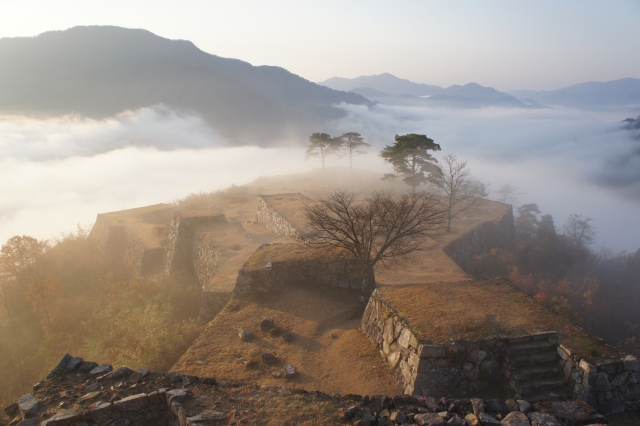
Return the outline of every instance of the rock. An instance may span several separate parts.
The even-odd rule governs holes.
[[[132,423],[129,419],[123,418],[117,420],[111,425],[116,426],[128,426]]]
[[[486,401],[485,408],[487,412],[492,413],[496,413],[505,414],[510,412],[509,408],[505,402],[501,400],[493,399],[495,400],[490,400]]]
[[[80,357],[75,357],[68,361],[65,367],[66,371],[72,371],[79,367],[83,362],[83,359]]]
[[[215,378],[202,378],[200,383],[211,386],[216,386],[217,384],[217,382]]]
[[[297,372],[294,366],[290,364],[286,364],[284,367],[284,375],[285,379],[289,379],[293,377]]]
[[[125,412],[132,412],[139,411],[149,404],[148,397],[146,393],[141,394],[133,395],[114,402],[114,406],[118,411]]]
[[[433,413],[423,413],[421,414],[416,414],[414,417],[414,421],[419,425],[426,425],[431,426],[442,425],[446,424],[443,418],[437,414]]]
[[[469,400],[467,399],[454,399],[450,401],[449,400],[449,404],[448,411],[454,413],[460,413],[467,412],[471,410],[471,405]]]
[[[282,334],[281,337],[284,341],[289,342],[293,340],[294,340],[295,337],[293,333],[289,332],[286,332]]]
[[[22,396],[17,401],[20,413],[23,419],[27,419],[34,416],[37,412],[38,406],[38,402],[34,395],[30,394]]]
[[[424,406],[425,404],[422,398],[418,398],[411,395],[405,394],[396,395],[392,398],[395,408],[400,408],[406,406]]]
[[[477,416],[479,420],[481,425],[486,426],[491,425],[496,426],[500,426],[501,422],[492,416],[488,414],[484,413],[479,413],[479,415]]]
[[[376,420],[376,417],[372,415],[369,411],[363,411],[361,415],[361,420],[368,422],[371,422]]]
[[[97,366],[90,371],[89,372],[90,375],[92,375],[96,376],[111,372],[113,369],[111,365],[109,364],[102,364],[98,366]]]
[[[480,399],[476,398],[471,398],[470,401],[472,407],[473,413],[476,417],[479,417],[479,414],[485,412],[484,402]]]
[[[98,396],[103,392],[100,391],[95,391],[88,393],[78,399],[78,403],[96,398]]]
[[[59,373],[65,368],[67,364],[73,357],[69,354],[65,354],[62,358],[59,363],[46,377],[48,379]]]
[[[125,367],[121,367],[114,371],[111,377],[112,379],[117,380],[126,377],[130,376],[133,372],[134,371],[128,368],[129,367],[123,366]]]
[[[187,398],[190,394],[190,393],[189,389],[185,388],[179,388],[181,389],[176,389],[170,390],[166,392],[167,401],[170,403],[173,401],[181,402]]]
[[[44,388],[45,384],[45,382],[44,381],[40,381],[34,385],[33,386],[33,390],[34,392],[43,388]]]
[[[452,426],[463,426],[465,425],[465,421],[457,415],[454,415],[447,423],[447,425]]]
[[[528,417],[523,413],[519,411],[514,411],[507,415],[502,421],[503,426],[529,426],[530,424]]]
[[[149,374],[150,371],[146,368],[139,368],[129,376],[128,381],[130,383],[137,383]]]
[[[45,421],[40,424],[42,426],[65,426],[72,425],[78,421],[82,420],[82,412],[74,410],[70,410],[59,413]]]
[[[79,366],[78,371],[78,372],[83,373],[87,373],[93,369],[97,366],[97,364],[93,362],[88,361],[90,362],[85,361]]]
[[[466,415],[464,420],[467,426],[477,426],[480,424],[477,418],[474,414],[470,414]]]
[[[27,420],[23,420],[16,424],[16,426],[38,426],[39,419],[28,419]]]
[[[631,355],[626,356],[622,358],[623,365],[623,369],[626,371],[638,371],[640,366],[638,361],[635,357]]]
[[[360,419],[353,423],[353,426],[371,426],[371,422],[369,421]]]
[[[351,420],[359,414],[361,410],[358,406],[353,405],[347,409],[343,412],[343,417],[346,421]]]
[[[11,418],[15,417],[18,413],[19,411],[19,407],[17,403],[13,403],[8,406],[4,408],[4,411],[7,416]]]
[[[91,417],[93,421],[98,424],[106,423],[107,421],[111,419],[111,415],[113,410],[112,404],[105,402],[100,402],[96,404],[91,413]]]
[[[519,411],[525,414],[528,414],[531,410],[531,405],[528,401],[524,400],[517,400],[516,403],[517,401]]]
[[[427,345],[423,344],[418,347],[418,355],[422,358],[440,358],[446,356],[446,349],[444,346],[432,345]]]
[[[282,328],[278,327],[275,327],[271,329],[270,328],[269,333],[270,335],[275,337],[278,336],[282,335],[284,331]]]
[[[252,339],[253,337],[253,333],[249,330],[241,328],[240,327],[238,335],[241,341],[248,341]]]
[[[556,418],[549,414],[541,412],[534,412],[527,415],[531,423],[531,426],[563,426]]]
[[[269,317],[264,317],[259,323],[259,328],[263,331],[267,331],[272,329],[276,326],[273,319]]]
[[[87,386],[87,390],[88,392],[92,392],[98,390],[100,386],[98,383],[94,383]]]
[[[520,411],[518,403],[514,400],[512,399],[510,399],[505,401],[505,404],[509,411],[510,412]]]
[[[483,363],[481,362],[485,360],[487,354],[486,352],[479,349],[474,349],[469,353],[468,360],[474,364],[478,364]]]
[[[276,362],[276,357],[272,354],[267,352],[263,352],[262,354],[261,352],[261,358],[263,362],[268,363],[272,363]]]

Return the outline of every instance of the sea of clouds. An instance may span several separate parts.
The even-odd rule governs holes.
[[[236,147],[225,140],[199,117],[177,113],[161,105],[123,114],[106,120],[94,120],[76,116],[42,119],[13,116],[0,116],[0,243],[15,235],[29,234],[39,238],[50,238],[74,229],[77,224],[90,226],[98,213],[169,201],[193,192],[214,190],[247,183],[261,176],[301,172],[319,167],[318,161],[304,161],[304,141],[299,141],[299,147],[291,147],[291,141],[283,141],[284,148]],[[381,147],[392,142],[395,134],[424,133],[441,145],[443,149],[436,156],[452,153],[467,161],[476,178],[491,184],[494,194],[502,185],[511,184],[521,193],[516,204],[537,203],[542,211],[553,215],[559,229],[569,214],[576,213],[593,218],[598,231],[598,244],[617,250],[634,251],[640,247],[640,142],[618,126],[621,120],[634,114],[625,111],[593,112],[560,109],[520,110],[495,109],[461,110],[375,106],[371,108],[341,104],[348,116],[333,124],[334,133],[353,131],[361,133],[373,145],[370,154],[354,159],[354,166],[386,173],[392,170],[375,154]],[[346,166],[348,160],[331,158],[328,166]]]

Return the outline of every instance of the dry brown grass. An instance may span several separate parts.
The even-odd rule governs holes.
[[[263,247],[255,252],[247,261],[244,266],[245,270],[255,270],[263,268],[269,263],[273,262],[292,261],[302,261],[323,260],[328,261],[346,256],[351,256],[346,250],[330,247],[319,247],[306,244],[297,244],[275,244]]]
[[[167,237],[170,223],[172,219],[175,208],[171,205],[165,204],[157,204],[149,206],[119,211],[102,214],[102,217],[107,220],[110,226],[123,226],[128,228],[133,231],[134,235],[143,243],[146,248],[153,248],[162,247],[162,241]]]
[[[284,293],[234,297],[227,306],[208,326],[196,342],[183,356],[173,368],[176,372],[264,384],[299,387],[346,393],[383,393],[394,394],[398,392],[384,361],[365,335],[358,329],[364,305],[356,301],[359,294],[340,289],[325,289],[293,288]],[[294,333],[296,339],[289,343],[259,330],[258,322],[266,316],[274,318],[276,325]],[[273,376],[271,371],[280,369],[287,363],[294,365],[298,371],[297,377],[288,381]],[[279,359],[275,365],[266,365],[259,360],[262,351],[273,353]],[[250,329],[256,337],[247,343],[238,338],[238,328]]]
[[[409,325],[417,334],[422,341],[438,344],[443,344],[452,340],[477,341],[487,336],[496,336],[500,334],[508,336],[516,336],[534,332],[555,330],[560,333],[563,344],[588,359],[596,360],[601,357],[620,356],[615,348],[603,344],[601,340],[579,329],[566,319],[549,311],[530,296],[505,281],[493,280],[483,282],[473,281],[429,283],[427,284],[385,287],[380,289],[382,299],[408,321]],[[596,357],[588,353],[590,346],[596,350]]]

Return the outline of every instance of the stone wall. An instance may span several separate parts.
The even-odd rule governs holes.
[[[193,268],[201,286],[203,289],[216,273],[218,262],[222,254],[214,245],[211,241],[207,240],[205,233],[200,232],[196,234],[193,242],[192,257]]]
[[[391,307],[381,300],[379,290],[374,290],[363,316],[361,328],[369,337],[385,359],[398,385],[408,394],[434,397],[453,396],[459,397],[481,392],[485,388],[495,389],[507,387],[501,372],[501,365],[506,347],[505,342],[489,337],[478,342],[453,342],[448,346],[425,344],[420,341],[410,327]]]
[[[168,274],[184,268],[191,268],[194,264],[193,254],[194,250],[194,245],[197,244],[197,239],[198,227],[216,223],[226,222],[225,216],[221,213],[199,216],[185,216],[178,210],[174,215],[167,240],[165,242],[164,253],[165,251],[164,272]]]
[[[103,250],[110,261],[123,264],[137,272],[144,275],[162,272],[164,259],[164,250],[161,248],[146,248],[140,239],[136,237],[132,230],[124,226],[119,225],[111,226],[108,222],[102,215],[98,215],[97,219],[88,237],[94,240],[99,249]]]
[[[444,252],[451,257],[462,270],[469,274],[469,269],[475,256],[479,255],[493,248],[512,249],[515,245],[515,228],[512,205],[507,210],[499,220],[491,221],[482,223],[460,237],[450,243],[444,248]]]
[[[355,289],[362,289],[362,276],[359,271],[354,260],[343,258],[328,257],[326,258],[315,258],[307,260],[289,260],[269,262],[263,267],[258,269],[248,268],[244,265],[238,273],[234,294],[241,294],[257,292],[280,291],[291,285],[303,285],[337,287]],[[269,245],[264,245],[257,249],[261,250]]]
[[[280,235],[287,235],[293,237],[299,241],[304,242],[305,240],[301,232],[279,214],[275,210],[264,197],[258,197],[258,204],[256,216],[256,221],[264,225],[268,229]]]
[[[640,366],[638,361],[635,357],[628,355],[619,359],[613,359],[600,362],[595,365],[581,359],[570,349],[562,345],[558,345],[558,353],[564,361],[564,375],[574,386],[573,399],[584,401],[605,413],[616,413],[628,410],[640,410]]]

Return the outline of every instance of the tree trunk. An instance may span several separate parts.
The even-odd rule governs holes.
[[[363,278],[361,290],[368,295],[370,295],[376,287],[375,274],[373,267],[367,267],[363,274]]]

